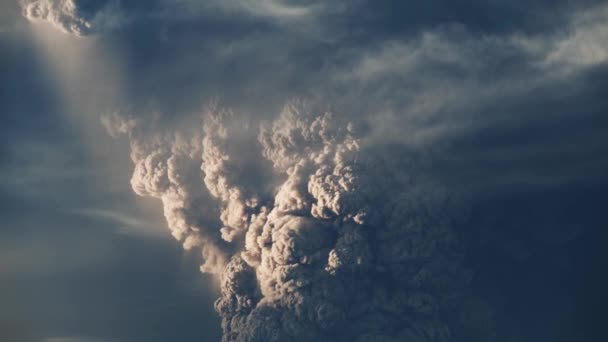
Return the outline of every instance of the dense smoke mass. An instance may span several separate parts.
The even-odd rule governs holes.
[[[451,335],[448,319],[461,299],[459,294],[468,281],[467,272],[461,265],[461,249],[453,231],[449,196],[442,186],[411,166],[406,152],[394,146],[367,146],[369,141],[355,122],[346,121],[339,114],[318,110],[303,100],[287,104],[274,121],[260,124],[257,141],[239,142],[239,134],[246,130],[229,110],[214,106],[205,113],[200,131],[187,138],[180,134],[146,132],[137,120],[114,115],[104,121],[112,134],[125,133],[129,136],[135,168],[131,183],[137,195],[161,198],[168,224],[174,237],[183,242],[185,248],[200,248],[203,257],[202,271],[217,274],[221,283],[221,296],[214,305],[221,318],[225,341],[450,341]],[[269,193],[256,193],[245,176],[247,170],[264,169],[258,164],[267,164]],[[211,198],[218,204],[212,210],[206,204]],[[214,222],[207,217],[213,214],[219,219]],[[251,158],[240,157],[246,154],[255,156]]]

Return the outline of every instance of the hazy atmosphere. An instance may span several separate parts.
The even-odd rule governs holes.
[[[0,0],[0,342],[248,341],[463,342],[608,341],[604,313],[608,303],[608,219],[606,215],[608,169],[608,2],[591,0],[469,1],[311,0]]]

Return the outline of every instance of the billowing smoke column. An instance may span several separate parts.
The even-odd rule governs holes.
[[[445,316],[458,301],[458,293],[468,280],[460,266],[460,253],[450,226],[446,196],[437,185],[408,166],[405,153],[399,147],[371,146],[356,125],[302,103],[294,103],[286,106],[275,121],[261,126],[256,144],[243,144],[239,134],[242,128],[229,112],[213,109],[206,114],[202,134],[186,140],[183,136],[147,132],[140,121],[113,116],[105,121],[111,133],[129,134],[135,171],[131,182],[136,194],[161,198],[171,233],[187,247],[201,247],[205,261],[201,270],[219,275],[222,293],[215,306],[222,319],[223,341],[448,341],[452,337]],[[255,179],[246,179],[247,168],[260,168],[256,163],[265,163],[271,173],[274,192],[255,194]],[[204,217],[214,213],[221,223],[214,221]],[[218,204],[217,208],[208,204],[213,200]]]
[[[136,119],[126,118],[115,115],[104,117],[103,122],[111,135],[126,134],[130,137],[131,157],[135,167],[131,182],[132,188],[138,195],[159,198],[163,204],[164,213],[171,233],[177,240],[182,241],[185,249],[200,247],[202,251],[204,262],[200,269],[204,272],[219,273],[224,267],[228,258],[227,246],[221,239],[219,233],[211,229],[207,218],[214,216],[213,210],[203,203],[210,203],[209,195],[200,179],[202,156],[202,145],[200,135],[195,134],[190,140],[179,134],[159,133],[150,128],[154,123],[145,124]]]

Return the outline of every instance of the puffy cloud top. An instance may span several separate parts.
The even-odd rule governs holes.
[[[117,27],[121,26],[124,22],[126,13],[120,9],[118,1],[103,1],[101,5],[92,10],[85,10],[81,0],[19,0],[22,10],[23,16],[29,20],[34,21],[40,21],[49,23],[64,33],[72,34],[81,37]]]
[[[77,4],[74,0],[22,0],[21,2],[24,16],[30,20],[36,20],[47,21],[65,33],[70,33],[79,36],[83,36],[92,32],[92,24],[81,16]]]

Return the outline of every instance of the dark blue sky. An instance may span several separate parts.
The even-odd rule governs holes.
[[[608,43],[608,4],[601,1],[432,1],[409,3],[398,1],[267,1],[211,1],[203,6],[194,1],[77,1],[77,17],[92,24],[84,31],[73,32],[74,17],[24,18],[17,1],[0,1],[0,299],[0,341],[218,341],[221,337],[220,320],[212,307],[219,290],[210,275],[198,273],[199,253],[183,250],[168,232],[160,203],[134,195],[129,182],[132,170],[127,140],[109,137],[99,118],[116,110],[127,110],[139,119],[156,118],[163,129],[182,129],[209,102],[219,99],[255,124],[269,117],[293,97],[314,99],[356,121],[363,122],[373,146],[386,149],[394,145],[421,156],[421,168],[445,184],[466,209],[455,230],[464,247],[465,264],[473,276],[468,290],[479,300],[467,303],[479,317],[453,318],[455,340],[471,341],[485,335],[485,341],[608,341],[602,319],[607,304],[608,234],[605,207],[608,184]],[[247,182],[262,183],[256,174],[246,174]]]

